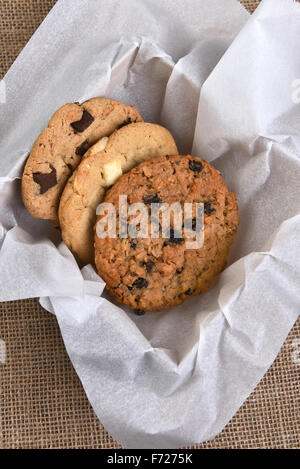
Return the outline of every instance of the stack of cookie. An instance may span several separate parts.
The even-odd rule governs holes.
[[[228,191],[220,173],[204,160],[189,156],[179,156],[175,141],[168,130],[156,124],[145,123],[136,108],[110,99],[96,98],[81,104],[67,104],[57,111],[35,143],[25,166],[22,181],[22,196],[26,208],[35,218],[48,219],[61,228],[63,240],[82,264],[95,263],[100,276],[105,280],[107,291],[120,302],[132,308],[139,314],[149,311],[165,309],[181,303],[192,295],[196,295],[207,290],[216,276],[224,269],[228,252],[236,233],[238,225],[238,209],[234,194]],[[171,222],[168,239],[159,234],[155,237],[143,236],[142,232],[134,237],[127,233],[121,236],[119,230],[121,215],[119,204],[120,196],[126,196],[128,204],[143,204],[147,206],[165,204],[204,204],[204,246],[186,250],[185,232],[178,237],[174,232],[175,219]],[[103,202],[114,207],[116,232],[114,236],[99,237],[95,232],[96,222],[101,221],[102,215],[96,216],[97,207]],[[148,228],[151,233],[151,217]]]

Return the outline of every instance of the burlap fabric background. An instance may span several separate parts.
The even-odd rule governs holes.
[[[6,342],[7,350],[7,364],[0,364],[0,393],[1,397],[0,420],[0,448],[101,448],[111,449],[120,447],[108,434],[99,422],[90,406],[77,376],[67,356],[55,317],[43,310],[36,299],[0,304],[0,338]],[[220,435],[211,442],[197,445],[191,448],[299,448],[300,420],[299,384],[300,366],[297,354],[297,339],[300,343],[300,321],[299,319],[282,348],[276,360],[259,385]],[[0,0],[0,78],[2,77],[51,8],[55,4],[55,0]],[[249,11],[253,12],[260,1],[241,1]]]

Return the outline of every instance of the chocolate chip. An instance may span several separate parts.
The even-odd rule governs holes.
[[[183,239],[181,238],[180,238],[179,234],[175,232],[173,228],[171,228],[170,231],[170,239]]]
[[[184,238],[180,237],[180,235],[178,233],[174,232],[174,229],[170,229],[170,238],[164,244],[164,246],[167,246],[171,244],[180,244],[184,243]]]
[[[127,286],[128,290],[131,291],[132,291],[133,287],[128,285]]]
[[[185,292],[185,295],[191,296],[192,295],[192,291],[193,290],[189,289]]]
[[[141,316],[145,314],[145,311],[144,311],[140,309],[134,309],[134,314],[139,315],[137,316]]]
[[[138,278],[134,281],[134,282],[132,286],[137,288],[139,289],[146,288],[148,285],[148,281],[145,279],[140,277]]]
[[[194,160],[190,160],[189,163],[189,169],[197,173],[201,172],[203,168],[203,163],[202,165],[201,161]]]
[[[131,240],[130,243],[130,247],[135,250],[137,246],[137,242],[133,240]]]
[[[212,213],[216,211],[212,206],[210,202],[205,202],[204,205],[204,213],[209,216]]]
[[[163,202],[162,201],[157,194],[150,194],[152,195],[145,196],[143,199],[145,204],[159,203]]]
[[[86,152],[89,148],[90,146],[89,142],[87,140],[83,142],[80,146],[76,148],[76,155],[77,155],[82,157]]]
[[[176,274],[181,274],[183,270],[183,268],[179,269],[176,269]]]
[[[74,122],[70,124],[71,126],[75,131],[80,133],[87,129],[93,122],[94,120],[93,116],[87,111],[84,108],[81,120]]]
[[[122,129],[121,128],[128,125],[132,123],[134,123],[137,121],[134,121],[130,118],[128,118],[128,119],[123,122],[123,123],[118,126],[118,129]]]
[[[145,264],[146,270],[149,274],[151,272],[155,264],[154,262],[150,261],[146,263]]]
[[[44,174],[40,172],[33,173],[33,181],[40,185],[40,194],[43,194],[53,187],[57,184],[56,169],[51,165],[50,164],[51,173],[45,174]]]
[[[184,243],[184,238],[170,238],[168,241],[164,242],[164,246],[167,246],[173,244],[180,244]]]

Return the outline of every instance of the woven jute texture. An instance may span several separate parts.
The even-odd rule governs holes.
[[[96,417],[87,399],[77,376],[66,353],[55,317],[43,310],[35,299],[0,304],[0,445],[0,449],[69,448],[89,448],[110,449],[119,448],[118,444],[110,437]],[[297,351],[300,347],[300,321],[299,319],[288,337],[273,365],[252,394],[219,436],[210,442],[190,447],[199,449],[226,448],[230,449],[247,448],[299,448],[299,420],[300,408],[299,395],[300,355]],[[0,78],[4,74],[54,4],[55,0],[0,0]],[[243,4],[252,13],[260,1],[243,0]],[[6,364],[1,364],[3,360],[3,340],[6,344]]]

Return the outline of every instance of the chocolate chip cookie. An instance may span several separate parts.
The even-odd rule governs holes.
[[[154,124],[141,122],[126,125],[117,130],[108,138],[103,138],[89,150],[67,184],[62,195],[59,208],[59,220],[62,231],[62,236],[65,243],[77,256],[85,264],[94,263],[94,227],[96,219],[96,210],[98,205],[103,199],[106,189],[115,183],[119,177],[141,162],[148,159],[166,154],[177,154],[178,152],[174,139],[168,130],[161,126]]]
[[[61,193],[67,181],[80,162],[83,156],[90,146],[104,136],[109,136],[113,131],[122,126],[134,122],[139,122],[143,120],[135,106],[129,106],[110,99],[100,98],[95,98],[81,104],[73,103],[66,104],[53,115],[47,127],[38,138],[33,147],[24,169],[22,181],[22,195],[25,206],[34,218],[50,219],[54,224],[58,224],[58,204]]]
[[[190,297],[207,291],[215,278],[225,267],[229,249],[236,235],[238,226],[238,207],[234,194],[228,190],[219,172],[205,160],[189,156],[165,156],[142,163],[120,178],[106,194],[103,202],[114,204],[117,221],[117,236],[102,238],[95,236],[95,261],[98,272],[105,282],[108,292],[120,302],[134,309],[138,315],[146,311],[162,310],[182,303]],[[172,219],[168,239],[162,235],[157,238],[149,237],[120,237],[119,226],[120,217],[119,204],[119,195],[127,195],[128,204],[144,203],[148,208],[154,204],[169,204],[200,203],[204,213],[204,242],[201,248],[187,249],[187,240],[185,228],[180,235],[174,229],[176,220]],[[102,215],[97,217],[97,224],[101,221]],[[151,218],[149,217],[149,234],[151,227]],[[191,224],[195,226],[195,219],[191,219]]]

